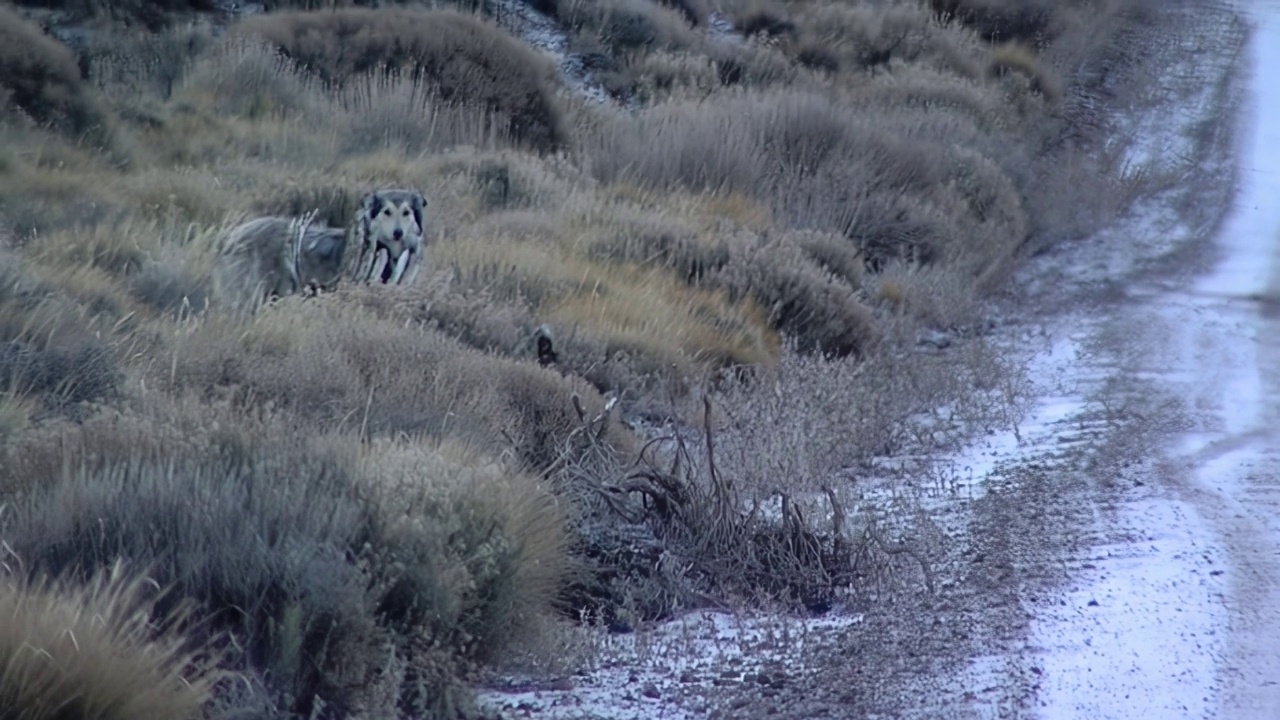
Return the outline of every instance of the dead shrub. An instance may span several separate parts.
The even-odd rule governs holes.
[[[375,71],[398,70],[406,73],[443,103],[472,106],[502,118],[511,136],[535,149],[548,150],[563,143],[565,135],[549,65],[541,56],[493,25],[474,16],[452,11],[420,11],[404,9],[352,9],[329,12],[280,12],[250,17],[235,26],[238,35],[263,39],[282,50],[290,58],[334,85],[343,85],[353,77]]]

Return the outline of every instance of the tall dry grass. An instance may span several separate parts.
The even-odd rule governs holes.
[[[189,609],[180,609],[154,617],[157,593],[150,579],[129,574],[121,562],[95,573],[86,583],[30,581],[20,577],[0,577],[0,694],[4,717],[27,720],[49,720],[71,717],[111,720],[178,720],[199,718],[220,674],[210,670],[214,659],[184,635]]]

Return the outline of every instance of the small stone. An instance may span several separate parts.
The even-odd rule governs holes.
[[[680,682],[685,683],[692,683],[697,682],[698,678],[692,671],[686,670],[682,672],[679,678]]]
[[[642,696],[653,699],[659,699],[661,696],[661,692],[654,683],[650,682],[645,684],[642,690]]]
[[[756,682],[761,685],[768,685],[772,683],[771,679],[768,674],[761,672],[756,677]]]
[[[917,343],[921,346],[932,347],[939,350],[948,348],[952,342],[951,337],[947,334],[943,332],[935,330],[923,332],[918,338]]]
[[[551,682],[548,689],[555,691],[563,691],[561,692],[571,691],[575,688],[574,684],[569,678],[560,678]]]

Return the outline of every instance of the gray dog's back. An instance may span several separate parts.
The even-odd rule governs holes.
[[[227,235],[220,249],[213,279],[215,297],[220,305],[233,310],[252,311],[272,297],[282,297],[299,292],[306,287],[332,290],[341,276],[343,252],[346,244],[346,234],[342,229],[332,228],[322,223],[279,217],[263,217],[246,222],[232,229]]]

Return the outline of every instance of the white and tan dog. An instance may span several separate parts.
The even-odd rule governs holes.
[[[355,245],[352,249],[352,277],[357,282],[377,282],[395,285],[409,285],[415,281],[421,269],[426,249],[424,235],[424,214],[427,203],[423,195],[415,190],[389,189],[368,193],[362,202],[353,228]]]

